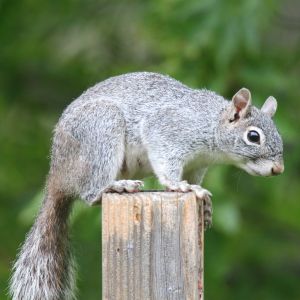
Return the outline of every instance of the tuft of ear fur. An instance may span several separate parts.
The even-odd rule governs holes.
[[[231,111],[230,122],[236,121],[242,117],[246,114],[251,104],[251,94],[249,90],[245,88],[242,88],[233,96],[232,101],[232,107]]]
[[[273,96],[269,96],[266,100],[261,109],[262,112],[270,116],[271,117],[273,117],[277,109],[277,101]]]

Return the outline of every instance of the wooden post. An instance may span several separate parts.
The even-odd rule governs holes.
[[[141,192],[130,194],[120,194],[114,193],[104,194],[102,200],[102,291],[102,299],[107,300],[187,300],[203,300],[203,209],[192,192],[188,193],[164,192]]]

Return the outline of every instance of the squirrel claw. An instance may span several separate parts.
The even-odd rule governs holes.
[[[203,206],[204,222],[204,226],[205,230],[211,228],[212,224],[212,212],[213,214],[212,202],[209,196],[207,196],[201,199],[203,199]]]

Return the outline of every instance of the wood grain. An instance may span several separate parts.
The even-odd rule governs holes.
[[[102,204],[102,270],[103,290],[102,299],[109,300],[191,300],[203,299],[203,226],[202,222],[203,212],[202,206],[198,204],[195,195],[191,193],[157,192],[140,192],[132,194],[123,194],[111,193],[103,195]]]

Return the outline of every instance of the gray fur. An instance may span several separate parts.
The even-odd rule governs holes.
[[[70,199],[79,196],[90,204],[100,202],[102,192],[113,187],[130,191],[141,184],[137,181],[125,181],[124,179],[137,179],[154,173],[162,184],[172,190],[194,190],[199,197],[211,195],[208,191],[196,185],[200,183],[208,166],[214,163],[232,163],[252,174],[268,176],[283,171],[282,155],[283,151],[282,140],[271,118],[276,109],[275,102],[269,100],[263,111],[251,106],[251,93],[246,89],[240,90],[235,96],[235,101],[228,101],[211,91],[192,89],[169,77],[157,73],[139,72],[110,78],[90,88],[68,106],[62,115],[54,131],[51,165],[46,198],[36,222],[26,240],[15,265],[11,285],[11,293],[14,299],[74,299],[71,286],[72,268],[67,243],[62,243],[61,239],[65,240],[67,232],[52,224],[60,218],[66,218],[69,213]],[[261,145],[249,143],[245,138],[249,126],[256,128],[263,135]],[[55,233],[51,234],[52,240],[46,235],[42,234],[46,223]],[[52,267],[64,260],[69,262],[57,267]],[[53,247],[58,241],[63,248]],[[59,214],[60,209],[67,210],[66,214]],[[65,227],[67,220],[59,220]],[[114,181],[117,179],[123,179],[120,183]],[[181,180],[188,179],[189,183]]]

